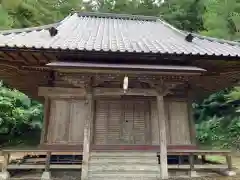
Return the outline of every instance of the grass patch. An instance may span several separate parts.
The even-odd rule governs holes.
[[[225,157],[223,156],[219,156],[215,155],[217,156],[211,155],[210,156],[206,156],[206,160],[208,160],[214,162],[221,163],[225,163],[226,161]]]

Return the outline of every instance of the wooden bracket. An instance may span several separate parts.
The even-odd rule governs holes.
[[[146,80],[142,81],[141,79],[141,83],[142,82],[148,83],[152,88],[156,89],[157,94],[162,95],[160,96],[164,96],[168,94],[173,94],[173,92],[171,90],[177,86],[177,85],[182,84],[184,83],[182,82],[177,82],[165,81],[162,79],[158,79],[160,80]]]
[[[90,86],[91,88],[92,76],[88,75],[85,75],[81,74],[81,75],[66,73],[58,73],[58,76],[63,80],[74,86],[79,87],[85,89],[89,89]]]

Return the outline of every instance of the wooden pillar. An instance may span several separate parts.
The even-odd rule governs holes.
[[[51,152],[47,152],[46,157],[45,168],[45,172],[49,172],[50,168]]]
[[[168,179],[168,172],[167,155],[167,147],[166,130],[166,118],[164,105],[164,101],[163,96],[159,95],[157,95],[157,102],[158,116],[159,132],[160,150],[160,163],[161,179]]]
[[[190,172],[192,172],[194,171],[194,155],[191,153],[189,156]]]
[[[91,135],[91,125],[93,121],[93,113],[94,115],[93,108],[93,97],[92,93],[88,93],[87,96],[87,101],[88,111],[84,126],[84,134],[83,151],[82,169],[81,178],[81,180],[87,180],[88,178],[88,169],[90,153],[90,149]]]
[[[50,112],[50,101],[48,97],[45,97],[44,106],[44,110],[43,125],[41,135],[41,137],[40,144],[44,144],[47,140],[48,129]]]

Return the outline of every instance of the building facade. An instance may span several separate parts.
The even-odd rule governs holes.
[[[44,116],[44,126],[41,138],[40,147],[48,149],[74,149],[81,150],[83,154],[82,179],[95,178],[92,165],[97,152],[102,153],[125,152],[130,154],[134,152],[147,152],[155,154],[152,158],[156,159],[156,153],[160,153],[160,166],[157,162],[150,165],[150,168],[161,167],[152,173],[154,177],[168,178],[167,154],[169,150],[197,150],[195,128],[192,111],[192,103],[197,99],[227,87],[231,87],[240,80],[240,43],[215,39],[181,31],[154,17],[108,14],[82,13],[73,13],[60,22],[55,24],[40,27],[9,31],[5,31],[0,34],[0,46],[1,68],[0,77],[13,87],[18,89],[30,96],[43,102],[45,111]]]

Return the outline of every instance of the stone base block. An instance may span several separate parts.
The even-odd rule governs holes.
[[[41,180],[51,180],[51,173],[47,171],[44,171],[41,177]]]
[[[236,172],[235,171],[227,170],[219,170],[219,174],[226,176],[236,176]]]
[[[197,172],[195,171],[189,171],[189,176],[192,177],[198,177]]]
[[[0,180],[9,180],[10,179],[10,175],[8,171],[4,171],[6,172],[0,172]]]

